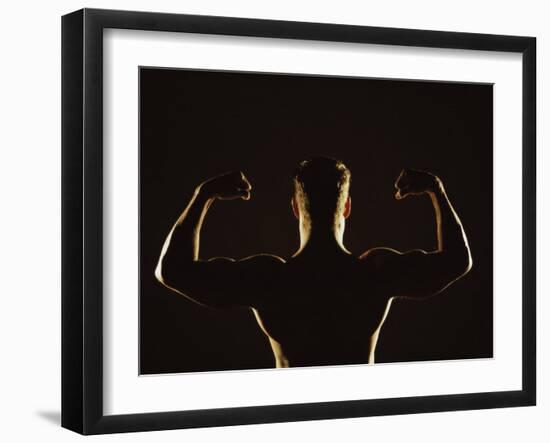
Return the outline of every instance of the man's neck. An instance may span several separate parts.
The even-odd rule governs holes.
[[[343,227],[341,223],[340,225],[323,229],[319,228],[314,228],[307,226],[300,226],[300,249],[293,255],[296,256],[304,253],[329,254],[342,251],[349,253],[343,244]]]

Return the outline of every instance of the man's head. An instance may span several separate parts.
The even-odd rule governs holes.
[[[293,213],[309,228],[320,225],[324,228],[335,228],[341,219],[349,216],[351,208],[351,201],[349,197],[349,192],[351,173],[343,162],[328,157],[317,157],[309,160],[301,161],[294,174],[294,195],[292,201]]]

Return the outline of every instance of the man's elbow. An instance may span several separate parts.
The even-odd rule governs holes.
[[[154,274],[156,280],[166,287],[171,288],[173,287],[173,282],[174,278],[170,269],[169,263],[166,263],[166,260],[160,259],[155,269]]]
[[[166,257],[162,257],[155,268],[154,275],[157,281],[168,289],[175,291],[185,296],[184,287],[189,290],[189,281],[184,285],[182,284],[181,273],[181,267],[176,265],[172,260],[167,260]]]
[[[196,290],[196,287],[190,288],[189,284],[182,285],[181,279],[178,280],[178,283],[175,283],[175,275],[172,267],[167,267],[166,262],[160,260],[155,269],[154,273],[156,280],[162,284],[163,286],[172,291],[203,307],[216,308],[224,308],[230,306],[217,299],[211,295],[208,299],[204,296],[200,297],[195,294],[201,294],[201,290]],[[182,286],[187,288],[183,290]]]
[[[441,261],[440,275],[445,276],[444,280],[447,286],[448,285],[464,276],[471,271],[473,264],[473,260],[469,250],[464,254],[444,255],[445,258]]]
[[[160,261],[158,262],[154,272],[154,275],[157,281],[166,286],[165,277],[163,274],[162,264],[162,260],[158,260]]]
[[[456,267],[457,271],[457,275],[458,274],[456,278],[457,279],[461,278],[470,272],[473,266],[473,260],[470,251],[467,251],[467,254],[461,259],[459,263],[458,262]]]
[[[473,260],[470,248],[467,241],[465,241],[465,256],[464,271],[462,275],[464,275],[471,271],[471,270],[473,266]]]
[[[464,274],[464,275],[471,271],[471,270],[473,266],[473,259],[471,253],[468,253],[468,257],[466,267]]]

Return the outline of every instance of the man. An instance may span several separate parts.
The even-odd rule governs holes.
[[[206,181],[198,186],[191,200],[171,230],[164,244],[155,274],[158,280],[167,287],[199,304],[214,307],[246,306],[252,308],[259,326],[267,336],[274,354],[276,367],[374,363],[378,336],[391,307],[392,300],[398,297],[423,298],[439,293],[470,270],[472,263],[468,242],[460,221],[447,197],[441,180],[432,174],[413,170],[403,170],[396,182],[396,199],[402,199],[410,195],[428,194],[433,204],[437,223],[437,250],[430,252],[419,250],[401,252],[388,248],[372,248],[359,257],[354,257],[343,245],[345,223],[351,212],[350,171],[342,162],[327,158],[315,158],[300,164],[294,177],[295,190],[291,204],[300,231],[300,246],[297,252],[287,260],[273,255],[261,254],[239,260],[229,258],[199,259],[199,243],[201,226],[210,206],[217,200],[250,199],[251,186],[242,172],[231,172]]]

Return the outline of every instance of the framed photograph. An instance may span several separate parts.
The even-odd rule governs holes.
[[[84,9],[62,17],[62,159],[63,163],[62,426],[83,434],[93,434],[536,405],[535,268],[536,259],[535,38],[236,18]]]

